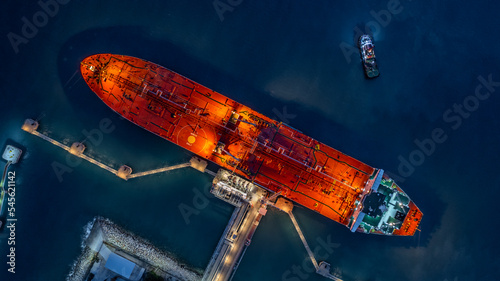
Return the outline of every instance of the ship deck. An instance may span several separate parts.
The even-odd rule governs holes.
[[[369,193],[377,170],[314,139],[287,125],[271,119],[227,97],[174,72],[153,63],[132,57],[107,54],[93,55],[83,61],[81,67],[82,74],[90,87],[105,103],[120,115],[141,127],[190,151],[246,178],[273,192],[280,192],[284,196],[329,218],[347,226],[363,196]],[[398,235],[413,235],[409,233]]]

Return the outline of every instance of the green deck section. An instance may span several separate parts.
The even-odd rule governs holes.
[[[390,196],[394,191],[383,185],[380,185],[377,190],[377,192],[383,194],[387,196]]]
[[[381,185],[388,186],[386,187],[391,187],[394,182],[394,180],[390,179],[388,179],[382,178],[381,183]]]
[[[407,214],[409,210],[408,205],[410,203],[410,199],[403,193],[399,192],[396,183],[391,179],[387,179],[383,178],[380,183],[376,192],[384,196],[383,203],[387,208],[392,207],[395,211]],[[381,225],[380,229],[377,228],[379,224],[382,219],[383,215],[375,214],[374,212],[375,217],[370,215],[366,214],[365,215],[360,226],[364,231],[366,233],[374,232],[378,230],[387,233],[393,233],[394,229],[399,229],[402,225],[402,221],[393,216],[388,217],[386,222]],[[390,203],[391,199],[395,194],[395,203]],[[378,202],[377,205],[371,208],[379,208]],[[371,204],[365,201],[364,204]]]
[[[365,215],[363,219],[363,222],[366,224],[374,226],[377,226],[381,219],[380,215],[375,218],[368,215]]]
[[[410,199],[406,196],[405,196],[400,193],[398,193],[397,198],[396,198],[398,202],[400,202],[404,205],[408,205],[410,203]]]

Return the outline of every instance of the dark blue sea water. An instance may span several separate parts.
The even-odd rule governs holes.
[[[183,204],[193,206],[194,195],[207,189],[211,179],[191,169],[124,181],[86,162],[74,164],[64,151],[20,130],[24,118],[40,118],[40,131],[68,144],[85,139],[83,130],[99,129],[99,122],[108,117],[115,129],[96,143],[87,140],[87,152],[102,161],[114,165],[128,164],[138,171],[184,162],[190,158],[189,153],[121,119],[98,99],[85,84],[78,73],[79,62],[87,56],[97,53],[115,53],[140,57],[163,65],[270,116],[277,118],[332,146],[369,164],[390,171],[424,213],[421,232],[409,238],[352,234],[346,228],[306,209],[296,208],[296,216],[313,248],[331,243],[322,256],[348,280],[500,280],[497,203],[500,185],[498,166],[500,151],[499,92],[500,40],[497,33],[499,4],[494,1],[449,1],[427,2],[404,0],[352,1],[114,1],[40,0],[58,4],[45,12],[37,1],[4,1],[1,11],[0,143],[21,145],[25,151],[23,161],[11,170],[16,172],[16,222],[15,236],[16,274],[8,273],[8,229],[3,228],[0,243],[0,280],[64,280],[79,253],[84,225],[98,215],[106,217],[150,241],[196,268],[205,268],[232,211],[232,207],[214,198],[186,223],[178,208]],[[233,280],[326,280],[307,271],[311,265],[298,236],[286,215],[271,210],[263,220]],[[374,37],[381,76],[374,80],[365,80],[354,43],[357,31],[367,29]],[[52,166],[58,163],[73,169],[58,178]],[[35,30],[24,27],[24,19],[39,26]],[[213,4],[225,5],[227,11],[218,13]],[[422,149],[416,143],[426,143]]]

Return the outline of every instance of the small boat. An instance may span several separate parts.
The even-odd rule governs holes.
[[[369,35],[363,34],[359,39],[359,46],[362,60],[365,74],[369,78],[374,78],[379,76],[379,72],[376,60],[374,51],[374,47],[372,39]]]

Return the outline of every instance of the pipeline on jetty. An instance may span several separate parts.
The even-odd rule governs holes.
[[[37,121],[28,118],[22,126],[23,130],[57,146],[125,180],[164,172],[189,167],[214,176],[211,193],[236,207],[232,216],[214,252],[204,273],[185,270],[183,265],[179,266],[172,258],[158,250],[153,245],[122,230],[108,220],[100,218],[96,219],[101,229],[90,232],[91,238],[87,239],[82,255],[75,263],[72,271],[68,277],[67,281],[82,281],[89,277],[93,268],[102,266],[98,260],[103,258],[107,259],[112,253],[120,254],[123,258],[131,260],[137,264],[134,270],[136,278],[142,276],[145,270],[159,272],[169,280],[188,280],[223,281],[232,279],[260,221],[267,211],[267,206],[272,206],[288,213],[301,239],[318,274],[336,281],[342,281],[330,273],[330,265],[325,262],[317,262],[292,212],[293,203],[280,197],[275,203],[270,202],[278,197],[280,192],[267,197],[268,192],[256,184],[222,169],[215,173],[207,169],[208,162],[193,156],[189,162],[132,174],[132,168],[123,164],[119,169],[115,169],[96,160],[84,154],[85,147],[84,143],[76,142],[69,146],[55,140],[37,131],[39,125]],[[11,162],[8,161],[3,174],[3,179]]]
[[[315,268],[317,271],[319,268],[319,266],[303,234],[292,212],[288,212],[288,213],[302,241]]]
[[[300,228],[296,219],[291,210],[287,212],[293,224],[296,229],[303,244],[316,270],[316,273],[332,280],[337,281],[342,281],[341,279],[334,275],[330,273],[330,264],[324,261],[323,261],[318,264],[318,263],[305,238]]]
[[[220,169],[213,180],[211,191],[216,197],[229,203],[236,207],[226,227],[212,256],[203,276],[202,281],[221,281],[230,280],[234,274],[247,248],[250,244],[254,233],[261,219],[267,212],[265,200],[262,200],[268,192],[250,182],[223,169]]]
[[[148,171],[132,174],[128,176],[128,179],[133,178],[149,175],[177,169],[191,166],[191,163],[182,163],[184,164],[180,164],[172,166],[166,167]]]
[[[193,157],[189,162],[171,166],[164,167],[148,171],[132,174],[132,168],[126,165],[123,165],[117,170],[90,157],[84,154],[85,146],[83,143],[77,142],[73,143],[70,147],[51,138],[37,131],[39,124],[37,121],[31,119],[27,119],[22,127],[23,130],[36,136],[65,150],[74,155],[83,159],[123,179],[127,180],[133,178],[140,177],[173,170],[188,167],[192,167],[202,172],[209,172],[209,170],[205,170],[207,163],[206,161]]]

